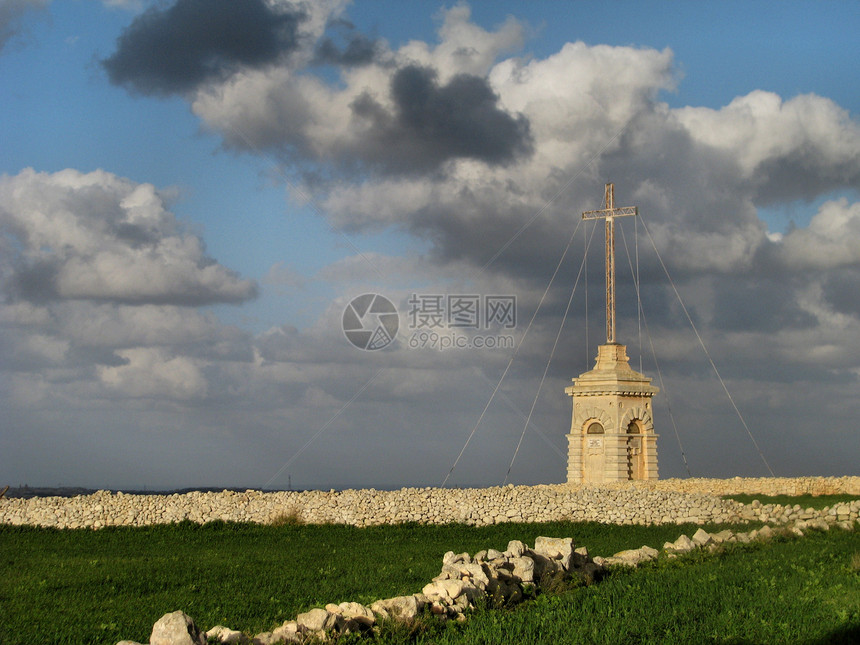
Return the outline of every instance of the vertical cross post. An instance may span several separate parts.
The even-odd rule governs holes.
[[[615,344],[615,241],[614,218],[622,216],[633,216],[638,215],[638,207],[626,207],[616,208],[614,204],[614,183],[606,183],[605,188],[605,209],[582,212],[582,219],[605,219],[605,269],[606,291],[606,326],[607,344]]]

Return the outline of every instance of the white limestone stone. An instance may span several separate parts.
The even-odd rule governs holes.
[[[175,611],[161,617],[154,625],[149,641],[150,645],[205,645],[205,636],[199,630],[190,616],[181,611]]]
[[[206,631],[205,636],[207,640],[214,638],[222,645],[244,645],[250,641],[242,632],[232,630],[222,625],[218,625]]]

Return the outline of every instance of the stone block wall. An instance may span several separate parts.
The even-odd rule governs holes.
[[[844,494],[860,496],[860,476],[845,476],[841,477],[799,477],[795,478],[779,477],[712,479],[705,478],[667,479],[643,483],[653,490],[658,490],[726,495],[747,494],[772,496],[779,495],[823,495]]]
[[[622,482],[593,486],[553,485],[497,487],[477,489],[407,488],[393,491],[361,490],[288,492],[231,491],[160,495],[134,495],[104,491],[71,498],[49,497],[25,499],[0,499],[0,523],[65,528],[99,528],[113,525],[140,526],[189,520],[200,523],[216,520],[267,523],[287,514],[307,523],[339,523],[361,526],[410,522],[442,524],[456,522],[479,526],[504,522],[591,521],[620,524],[713,523],[762,519],[769,509],[722,499],[718,495],[745,493],[765,495],[829,494],[842,493],[860,496],[860,477],[822,478],[798,478],[726,479],[686,479]]]

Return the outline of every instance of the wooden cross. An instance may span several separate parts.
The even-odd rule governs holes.
[[[638,207],[627,207],[615,208],[614,201],[614,183],[606,183],[605,188],[605,208],[601,210],[586,211],[582,213],[582,219],[605,219],[605,271],[606,293],[606,326],[607,344],[615,344],[615,242],[614,217],[638,215]]]

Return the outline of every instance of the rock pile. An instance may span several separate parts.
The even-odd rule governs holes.
[[[690,537],[682,533],[674,542],[665,542],[661,551],[646,545],[636,549],[625,550],[608,557],[590,557],[586,547],[576,548],[572,538],[537,537],[533,549],[514,539],[503,552],[491,549],[474,554],[447,552],[443,557],[441,572],[420,593],[376,601],[369,606],[354,602],[327,605],[298,615],[294,621],[287,621],[274,630],[250,637],[220,625],[202,632],[190,617],[180,611],[165,615],[154,626],[148,645],[204,645],[211,642],[235,645],[270,645],[326,641],[330,636],[371,632],[380,620],[412,621],[427,612],[446,620],[465,621],[467,612],[483,602],[499,605],[511,605],[522,601],[530,592],[556,580],[576,579],[587,584],[599,580],[606,568],[614,566],[635,567],[662,557],[675,558],[699,549],[718,550],[721,544],[771,540],[779,530],[786,535],[802,537],[810,530],[829,530],[834,526],[847,530],[854,530],[856,522],[837,520],[838,514],[829,522],[825,519],[799,520],[775,530],[767,525],[757,530],[737,533],[725,530],[711,534],[700,528]],[[131,641],[122,641],[117,645],[141,645]]]
[[[511,541],[504,552],[491,549],[474,554],[448,552],[443,557],[441,572],[417,594],[379,600],[367,606],[354,602],[327,605],[298,615],[295,620],[286,622],[274,630],[250,637],[221,625],[204,632],[199,629],[191,618],[181,610],[165,615],[154,626],[148,645],[203,645],[214,640],[219,643],[249,645],[274,645],[278,643],[300,643],[315,639],[324,641],[328,636],[368,632],[381,620],[412,621],[426,611],[445,620],[465,621],[466,613],[480,603],[488,602],[494,605],[511,605],[522,601],[529,592],[552,580],[577,579],[590,584],[601,576],[603,567],[590,558],[586,547],[576,548],[572,538],[538,537],[533,549],[518,541]],[[140,645],[131,641],[122,641],[117,645]]]
[[[715,495],[728,495],[745,494],[770,496],[783,495],[828,495],[843,494],[860,496],[860,476],[844,476],[842,477],[797,477],[793,478],[777,477],[711,479],[705,478],[668,479],[645,482],[638,482],[636,484],[656,490],[669,490],[694,493],[707,493]]]
[[[160,495],[133,495],[106,491],[70,498],[55,497],[0,500],[0,523],[65,528],[99,528],[113,525],[138,526],[186,521],[201,523],[216,520],[267,523],[281,516],[291,515],[303,523],[334,523],[364,526],[413,522],[433,524],[456,523],[483,525],[505,522],[594,521],[617,524],[726,523],[745,521],[783,522],[820,516],[822,512],[794,507],[746,505],[711,494],[654,489],[657,484],[630,482],[624,485],[609,485],[601,487],[573,487],[566,485],[510,486],[478,489],[405,488],[393,491],[361,490],[289,492],[231,491]],[[850,516],[843,519],[857,519],[857,503],[845,512],[826,509],[827,513]]]
[[[662,555],[671,558],[699,549],[717,550],[722,544],[739,543],[745,544],[755,541],[769,541],[779,533],[787,536],[802,537],[811,530],[827,531],[834,527],[849,531],[854,530],[856,521],[837,520],[835,516],[829,516],[831,521],[819,518],[810,521],[797,520],[790,524],[776,528],[766,525],[757,530],[736,533],[730,530],[725,530],[711,534],[701,528],[696,531],[691,538],[684,534],[673,542],[667,542],[662,546]],[[657,559],[661,554],[658,550],[644,545],[641,549],[625,550],[606,558],[594,557],[595,563],[603,567],[617,565],[634,567],[642,563]]]

